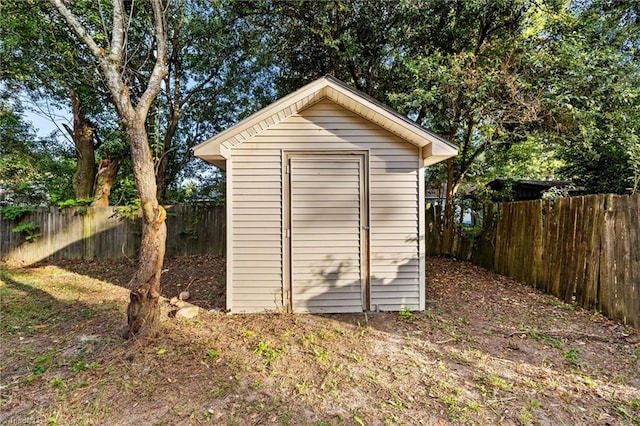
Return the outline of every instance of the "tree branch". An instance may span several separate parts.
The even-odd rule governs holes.
[[[162,82],[167,73],[166,60],[167,45],[166,47],[167,33],[164,18],[164,11],[161,4],[161,0],[151,0],[155,23],[155,35],[157,46],[156,61],[146,89],[139,100],[136,111],[140,117],[145,117],[151,104],[160,90]]]
[[[86,44],[97,59],[102,57],[102,51],[89,34],[84,27],[77,19],[73,13],[63,4],[62,0],[49,0],[50,2],[58,11],[76,33],[82,41],[82,42]]]
[[[125,31],[124,30],[124,6],[122,0],[113,0],[113,20],[112,37],[110,49],[109,58],[112,62],[118,64],[122,61],[124,42]]]

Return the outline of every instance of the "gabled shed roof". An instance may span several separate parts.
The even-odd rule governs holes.
[[[350,111],[357,114],[406,141],[422,148],[422,154],[425,165],[430,165],[455,156],[459,150],[456,145],[429,131],[369,96],[348,86],[332,76],[325,76],[278,100],[224,131],[193,148],[194,154],[199,157],[224,169],[226,159],[230,158],[230,149],[250,139],[255,135],[324,99],[328,99]]]

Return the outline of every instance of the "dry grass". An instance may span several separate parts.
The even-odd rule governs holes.
[[[0,322],[0,424],[167,424],[289,424],[294,425],[463,424],[640,424],[640,338],[638,331],[619,325],[467,264],[444,259],[429,260],[428,310],[423,313],[391,313],[348,315],[230,315],[207,312],[194,321],[170,319],[163,324],[163,337],[146,343],[121,341],[117,336],[125,320],[126,290],[94,272],[108,264],[43,265],[35,268],[0,268],[1,317]],[[178,262],[186,274],[195,275],[182,260],[169,260],[167,268],[177,276],[168,285],[188,281],[171,262]],[[205,288],[191,288],[198,294],[206,294]],[[208,300],[202,306],[214,306],[217,300]],[[211,291],[211,299],[221,296]]]

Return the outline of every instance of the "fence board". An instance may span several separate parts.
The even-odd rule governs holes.
[[[453,252],[460,258],[468,259],[479,265],[540,289],[567,302],[575,303],[587,309],[598,309],[607,316],[640,328],[640,195],[624,196],[602,194],[542,201],[501,203],[484,207],[483,231],[471,245],[465,245],[459,235],[457,245],[459,252]],[[438,238],[429,233],[437,233],[439,228],[435,226],[427,231],[428,238]]]

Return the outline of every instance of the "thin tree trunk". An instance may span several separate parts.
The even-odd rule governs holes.
[[[120,167],[120,161],[105,159],[100,162],[97,174],[94,190],[93,201],[91,206],[96,207],[109,207],[109,196]]]
[[[452,254],[453,248],[454,226],[454,209],[453,198],[455,194],[454,175],[454,159],[448,159],[446,164],[447,170],[447,179],[445,197],[445,205],[444,214],[443,233],[441,243],[441,254]]]

